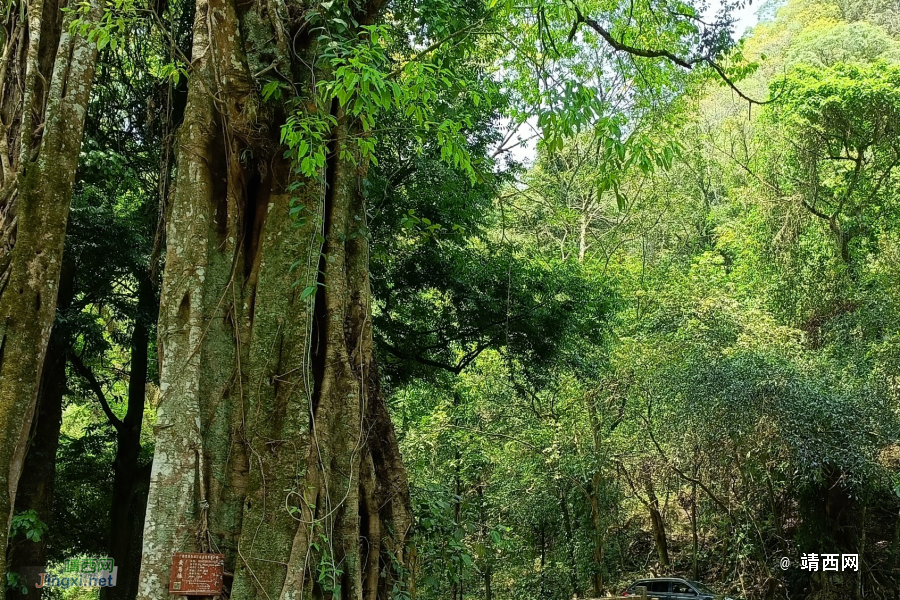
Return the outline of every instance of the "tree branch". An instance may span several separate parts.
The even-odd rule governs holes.
[[[806,200],[801,197],[800,200],[802,205],[811,213],[827,222],[831,223],[832,217],[820,211],[815,208]]]
[[[667,50],[661,50],[641,48],[626,44],[614,38],[610,32],[594,19],[586,18],[581,12],[577,5],[573,5],[577,16],[569,35],[568,41],[571,42],[577,32],[578,26],[583,23],[587,25],[605,40],[614,50],[645,58],[664,58],[677,65],[689,70],[703,59],[686,60]]]
[[[104,393],[102,387],[94,374],[74,352],[69,352],[68,357],[70,362],[77,373],[86,380],[90,388],[96,396],[106,416],[110,423],[117,431],[122,429],[124,426],[123,422],[113,413]]]
[[[438,361],[433,360],[419,355],[404,352],[395,346],[382,339],[380,342],[388,351],[396,357],[405,360],[410,360],[428,366],[448,371],[457,375],[467,366],[468,362],[462,365],[452,365]]]
[[[429,46],[418,53],[409,60],[396,68],[387,75],[384,79],[391,80],[399,76],[408,65],[419,61],[429,54],[440,48],[445,43],[483,24],[487,17],[485,17],[477,21],[472,23],[448,35],[441,39],[436,41]]]
[[[671,51],[660,49],[643,48],[624,43],[613,36],[610,31],[601,25],[597,20],[585,17],[573,1],[572,5],[576,13],[576,18],[568,37],[570,43],[576,34],[580,24],[586,24],[602,38],[615,50],[639,57],[648,58],[663,58],[690,71],[699,64],[708,64],[718,75],[738,96],[752,105],[764,105],[773,102],[775,98],[764,101],[755,100],[743,93],[725,72],[724,68],[709,56],[700,56],[689,59],[681,57]]]
[[[650,508],[649,502],[642,497],[638,491],[634,483],[630,477],[626,468],[621,460],[616,460],[617,464],[619,468],[619,472],[623,475],[631,490],[633,494],[646,508]]]
[[[699,486],[710,498],[717,505],[724,510],[730,519],[731,512],[727,505],[712,492],[700,479],[694,478],[686,474],[681,470],[669,459],[660,446],[654,436],[649,422],[645,420],[645,424],[648,435],[662,458],[676,473],[684,479]]]

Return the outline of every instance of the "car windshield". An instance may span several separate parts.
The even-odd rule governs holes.
[[[700,592],[710,594],[714,594],[714,592],[705,585],[699,582],[693,581],[689,582],[700,591]]]

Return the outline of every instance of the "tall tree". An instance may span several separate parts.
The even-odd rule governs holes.
[[[236,5],[226,0],[197,1],[190,85],[184,123],[179,134],[176,185],[167,221],[167,255],[160,310],[161,393],[138,598],[155,599],[166,595],[172,551],[219,550],[226,554],[226,570],[234,574],[231,598],[291,597],[313,591],[351,598],[385,597],[392,580],[381,575],[403,559],[403,542],[411,525],[406,479],[392,427],[379,388],[373,352],[362,180],[366,170],[359,157],[354,120],[334,103],[330,146],[319,177],[305,177],[297,191],[298,178],[279,146],[277,114],[261,104],[253,76],[261,63],[301,78],[322,48],[317,37],[304,33],[279,2]],[[381,8],[377,1],[362,6],[346,5],[343,12],[357,23],[356,36]],[[294,206],[318,217],[296,227]],[[313,103],[312,81],[302,97]],[[311,295],[297,278],[319,291]],[[291,267],[301,257],[299,274]]]
[[[78,30],[87,30],[100,19],[102,2],[95,0],[76,10],[64,11],[65,3],[52,0],[33,0],[25,3],[11,2],[4,4],[2,39],[4,60],[0,64],[0,229],[0,431],[3,439],[0,449],[0,511],[8,524],[0,527],[0,545],[5,546],[41,378],[41,373],[55,315],[67,219],[97,54],[96,45]],[[5,572],[5,555],[0,555],[0,572]]]

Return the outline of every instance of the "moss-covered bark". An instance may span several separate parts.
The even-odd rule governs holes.
[[[54,483],[56,474],[57,454],[63,410],[63,401],[67,386],[66,367],[66,355],[69,350],[71,333],[62,319],[58,319],[53,326],[42,372],[36,411],[24,464],[24,475],[21,479],[15,500],[15,512],[33,510],[41,521],[48,525],[52,522]],[[46,565],[47,535],[36,541],[31,541],[21,534],[11,541],[7,553],[9,571],[21,574],[25,568]],[[62,316],[70,310],[74,294],[75,267],[67,256],[61,273],[57,307]],[[24,600],[35,595],[23,594],[20,589],[8,589],[6,595],[7,600]]]
[[[226,553],[226,583],[233,599],[323,597],[371,599],[387,597],[395,560],[403,562],[402,546],[411,522],[406,477],[380,390],[373,354],[362,162],[337,159],[353,124],[339,114],[323,179],[304,181],[299,201],[311,217],[303,227],[290,217],[292,171],[279,146],[279,123],[285,118],[259,101],[249,63],[265,61],[290,70],[298,81],[308,71],[314,42],[287,19],[304,8],[271,1],[238,4],[225,0],[200,0],[194,24],[192,76],[184,124],[179,134],[176,184],[167,221],[167,254],[160,313],[161,398],[156,433],[157,439],[145,527],[139,599],[165,598],[173,551],[220,551]],[[308,285],[319,287],[314,297],[301,297]],[[283,41],[295,40],[290,59]]]
[[[0,180],[0,437],[0,513],[6,521],[0,528],[0,545],[5,549],[11,512],[22,468],[44,360],[55,315],[66,224],[97,52],[95,46],[70,30],[68,21],[76,17],[74,12],[61,13],[62,6],[54,0],[33,0],[25,4],[24,14],[16,10],[8,11],[2,37],[5,61],[0,64]],[[99,19],[102,1],[93,0],[85,18],[88,23]],[[5,553],[0,553],[0,573],[5,572]]]

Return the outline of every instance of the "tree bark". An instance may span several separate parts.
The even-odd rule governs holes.
[[[316,36],[304,35],[300,23],[286,23],[284,5],[279,1],[234,3],[228,0],[198,0],[193,33],[193,58],[184,123],[179,133],[176,183],[167,222],[167,255],[161,295],[159,341],[161,395],[145,527],[138,599],[155,600],[166,597],[173,551],[224,552],[228,587],[231,599],[298,598],[305,594],[370,600],[389,597],[396,565],[404,563],[404,542],[412,522],[407,483],[390,417],[381,394],[373,353],[365,201],[361,191],[366,169],[350,136],[355,125],[338,110],[322,179],[306,180],[294,199],[315,217],[301,226],[291,218],[291,183],[297,180],[279,145],[278,127],[284,116],[260,102],[250,64],[277,63],[305,85],[300,90],[313,96],[308,64],[314,64]],[[363,14],[348,4],[358,23],[367,24],[381,6],[367,4]],[[296,62],[277,43],[286,37],[295,41]],[[319,290],[307,299],[301,293],[309,285]]]
[[[69,331],[58,319],[53,327],[44,363],[38,395],[36,415],[32,424],[32,432],[23,470],[26,476],[22,478],[15,501],[15,514],[32,509],[43,523],[51,525],[53,512],[53,493],[56,470],[56,456],[62,420],[63,399],[67,388],[66,357],[71,343]],[[10,546],[8,570],[22,575],[28,567],[42,567],[46,565],[47,533],[37,542],[19,538],[10,540]],[[58,309],[61,314],[65,314],[71,304],[74,293],[74,269],[68,260],[63,266],[60,282]],[[7,589],[7,600],[30,598],[34,596],[22,594],[18,589]]]
[[[140,471],[141,433],[145,401],[148,370],[149,336],[152,320],[156,319],[158,306],[153,282],[149,273],[143,273],[139,279],[137,312],[131,339],[131,363],[126,414],[122,420],[114,424],[117,438],[117,448],[113,466],[114,476],[110,520],[109,553],[118,569],[116,586],[100,588],[101,600],[132,598],[138,571],[133,546],[137,537],[134,526],[135,490]]]
[[[52,326],[55,316],[66,225],[97,53],[95,45],[69,29],[76,12],[62,13],[56,0],[32,0],[26,3],[22,21],[18,10],[9,11],[2,34],[4,62],[0,63],[0,183],[0,437],[0,513],[7,522],[0,529],[0,546],[6,547],[11,517]],[[86,13],[80,13],[87,24],[98,22],[104,4],[99,0],[92,0]],[[5,553],[0,553],[0,573],[6,572]]]

